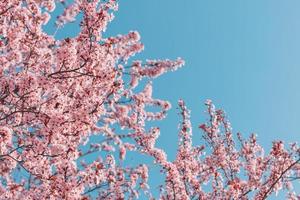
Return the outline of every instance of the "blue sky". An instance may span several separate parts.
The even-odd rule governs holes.
[[[147,1],[128,0],[120,2],[120,7],[113,22],[109,25],[107,35],[127,32],[131,30],[139,30],[146,49],[137,58],[169,58],[173,59],[181,55],[186,61],[186,66],[178,71],[167,74],[154,81],[154,96],[170,100],[174,108],[178,99],[183,98],[191,110],[193,122],[197,123],[205,121],[203,101],[208,98],[212,99],[217,107],[223,108],[229,117],[235,132],[239,131],[247,135],[252,132],[257,133],[262,144],[268,146],[274,139],[281,139],[290,142],[300,139],[300,119],[298,115],[300,111],[300,95],[298,91],[300,70],[300,59],[298,55],[300,48],[300,22],[299,1],[289,1],[265,0],[237,1],[239,0],[217,1],[191,0],[187,1],[171,0],[161,1],[157,0]],[[178,117],[175,109],[169,113],[169,119],[164,122],[165,131],[162,135],[162,141],[176,135]],[[199,133],[195,129],[194,134]]]
[[[279,139],[289,142],[300,141],[300,135],[300,93],[298,89],[300,85],[300,58],[299,54],[300,50],[300,1],[296,0],[283,1],[277,0],[253,0],[249,1],[233,0],[220,1],[212,0],[125,0],[119,2],[119,10],[114,21],[109,25],[106,34],[107,36],[127,33],[131,30],[137,30],[141,35],[146,50],[135,57],[139,59],[154,59],[167,58],[174,59],[179,56],[185,59],[186,66],[175,72],[169,73],[162,76],[154,81],[154,97],[170,100],[173,106],[166,120],[158,123],[162,131],[158,146],[163,147],[171,159],[175,157],[177,141],[177,125],[180,119],[177,113],[176,106],[178,99],[183,98],[191,110],[195,139],[200,140],[201,133],[196,127],[206,119],[204,103],[205,99],[212,99],[216,106],[225,110],[233,127],[233,132],[240,132],[246,136],[253,132],[258,134],[258,139],[262,145],[268,149],[272,141]],[[59,38],[66,34],[75,35],[78,31],[73,24],[57,34]]]

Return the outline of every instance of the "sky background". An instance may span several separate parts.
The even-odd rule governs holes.
[[[207,99],[212,99],[216,106],[225,110],[232,124],[234,132],[238,131],[247,134],[254,132],[259,135],[259,140],[268,147],[273,140],[280,139],[290,142],[300,139],[300,93],[298,89],[300,85],[300,38],[300,1],[254,0],[248,1],[230,0],[226,1],[206,0],[190,0],[186,1],[172,0],[155,0],[147,1],[128,0],[121,1],[115,20],[109,25],[107,35],[114,35],[118,33],[126,33],[130,30],[139,30],[146,50],[136,57],[143,58],[169,58],[174,59],[179,56],[185,59],[186,65],[178,71],[166,74],[154,81],[154,95],[159,98],[168,99],[175,108],[178,99],[184,99],[187,105],[192,111],[192,121],[198,124],[205,119],[203,102]],[[178,118],[175,109],[169,113],[168,120],[164,121],[163,126],[162,141],[172,138],[176,139]],[[199,131],[194,130],[197,135]]]
[[[161,128],[161,136],[158,142],[158,146],[164,148],[171,160],[176,154],[178,124],[180,117],[177,113],[176,106],[178,99],[184,99],[191,112],[195,139],[200,141],[201,133],[196,127],[207,119],[204,103],[206,99],[212,99],[216,106],[225,110],[233,128],[233,132],[240,132],[246,136],[253,132],[258,134],[258,140],[268,150],[273,140],[283,140],[287,142],[300,141],[300,94],[299,90],[300,82],[299,76],[300,72],[300,1],[296,0],[283,1],[279,0],[253,0],[249,1],[233,0],[220,1],[211,0],[121,0],[119,4],[119,11],[115,13],[116,19],[109,25],[105,35],[108,36],[127,33],[131,30],[137,30],[141,35],[145,50],[135,57],[139,59],[162,59],[167,58],[174,59],[179,56],[185,59],[186,65],[177,71],[165,74],[154,81],[154,97],[169,100],[173,107],[166,120],[158,123]],[[57,37],[62,37],[67,34],[74,35],[79,31],[73,24],[57,33]]]

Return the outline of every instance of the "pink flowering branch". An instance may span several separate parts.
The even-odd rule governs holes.
[[[130,61],[132,57],[144,49],[137,31],[131,31],[127,34],[104,38],[103,33],[118,7],[116,0],[101,1],[97,0],[76,0],[69,4],[65,1],[45,0],[5,0],[0,3],[0,159],[0,199],[86,199],[138,199],[143,192],[149,199],[153,199],[151,188],[148,184],[149,168],[142,160],[137,166],[128,165],[126,161],[128,150],[151,157],[155,164],[160,167],[165,177],[164,183],[161,187],[159,199],[248,199],[252,196],[256,199],[265,199],[275,192],[287,190],[287,198],[294,200],[299,199],[292,187],[292,182],[300,178],[299,148],[295,143],[287,150],[281,141],[275,141],[269,154],[265,155],[262,147],[257,144],[255,134],[245,141],[239,133],[236,140],[223,110],[216,110],[211,101],[206,102],[209,121],[199,126],[203,133],[203,145],[194,146],[192,142],[192,126],[190,120],[190,113],[183,100],[179,101],[180,114],[182,118],[178,135],[179,139],[176,160],[170,161],[163,149],[155,146],[160,134],[160,128],[146,126],[149,121],[164,119],[171,106],[167,101],[154,98],[152,94],[152,81],[157,77],[167,72],[176,70],[185,64],[181,58],[174,60],[164,60]],[[80,13],[83,17],[80,23],[80,31],[77,36],[60,40],[44,32],[42,26],[48,23],[58,3],[63,4],[64,10],[56,20],[57,31],[66,24],[76,21]],[[89,141],[95,135],[102,140],[98,142]],[[140,85],[143,90],[137,93],[135,88]],[[141,85],[143,78],[148,84]],[[157,111],[147,111],[153,107]],[[122,131],[117,130],[113,127],[119,127]],[[20,179],[15,179],[16,173]],[[97,159],[90,159],[97,155]]]

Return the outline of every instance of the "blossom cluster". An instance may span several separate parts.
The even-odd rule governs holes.
[[[158,127],[147,128],[147,121],[163,120],[171,106],[167,101],[154,98],[152,94],[152,80],[166,72],[176,70],[185,63],[181,58],[174,60],[149,60],[145,62],[129,59],[144,49],[137,31],[131,31],[127,34],[106,38],[102,35],[118,7],[116,0],[76,0],[69,4],[63,0],[2,0],[0,4],[0,199],[29,199],[138,199],[142,193],[150,199],[154,198],[148,182],[149,176],[149,166],[142,162],[137,166],[125,165],[127,151],[134,151],[152,158],[155,164],[160,167],[165,176],[165,182],[161,186],[160,199],[247,199],[251,197],[258,199],[265,199],[274,193],[286,188],[288,197],[293,200],[300,199],[293,190],[292,182],[299,179],[300,173],[299,147],[295,143],[287,150],[282,141],[274,142],[270,153],[265,155],[262,147],[257,144],[255,134],[246,140],[238,133],[236,141],[223,111],[215,109],[211,101],[206,103],[210,121],[199,126],[202,131],[205,145],[195,147],[192,143],[192,131],[189,112],[184,102],[180,99],[179,106],[183,119],[180,125],[177,155],[175,161],[169,161],[165,152],[155,144],[161,132]],[[58,4],[63,4],[65,10],[56,20],[57,29],[74,21],[80,13],[83,17],[80,23],[80,32],[76,37],[59,40],[43,31],[42,26],[47,24]],[[103,139],[97,143],[92,140],[95,136]],[[146,79],[147,84],[143,85],[141,79]],[[137,86],[143,87],[141,91],[136,90]]]

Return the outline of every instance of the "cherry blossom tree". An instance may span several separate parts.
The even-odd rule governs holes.
[[[199,126],[203,133],[203,146],[194,146],[191,139],[192,131],[189,119],[189,112],[182,100],[178,104],[181,111],[182,121],[178,136],[179,140],[176,160],[170,162],[163,150],[154,145],[160,133],[159,127],[146,128],[147,121],[162,120],[171,106],[168,102],[152,97],[152,80],[166,72],[176,70],[184,64],[183,59],[172,60],[149,60],[145,62],[131,59],[135,54],[143,50],[139,34],[133,30],[126,35],[104,38],[102,35],[118,7],[116,0],[76,0],[69,4],[62,0],[1,0],[0,5],[0,179],[0,199],[138,199],[141,192],[150,199],[154,198],[148,183],[148,166],[142,162],[134,167],[125,165],[126,151],[133,151],[150,157],[165,176],[165,182],[160,187],[160,199],[265,199],[275,192],[286,190],[288,199],[300,199],[293,190],[292,183],[300,178],[300,150],[295,142],[285,149],[282,141],[274,142],[271,150],[267,155],[257,143],[255,134],[245,140],[240,134],[234,135],[223,111],[215,109],[211,101],[206,102],[209,118],[208,122]],[[43,31],[42,26],[48,23],[54,10],[58,4],[63,4],[65,9],[56,22],[57,29],[76,20],[77,15],[82,14],[83,18],[80,23],[80,32],[76,37],[59,40]],[[103,138],[101,142],[88,141],[93,136]],[[99,156],[91,162],[86,161],[92,154]],[[152,112],[148,111],[148,107],[156,107],[158,111]],[[122,128],[123,132],[117,131],[116,126]],[[141,91],[137,90],[137,86],[144,87]],[[140,80],[146,80],[147,84],[142,84]]]

